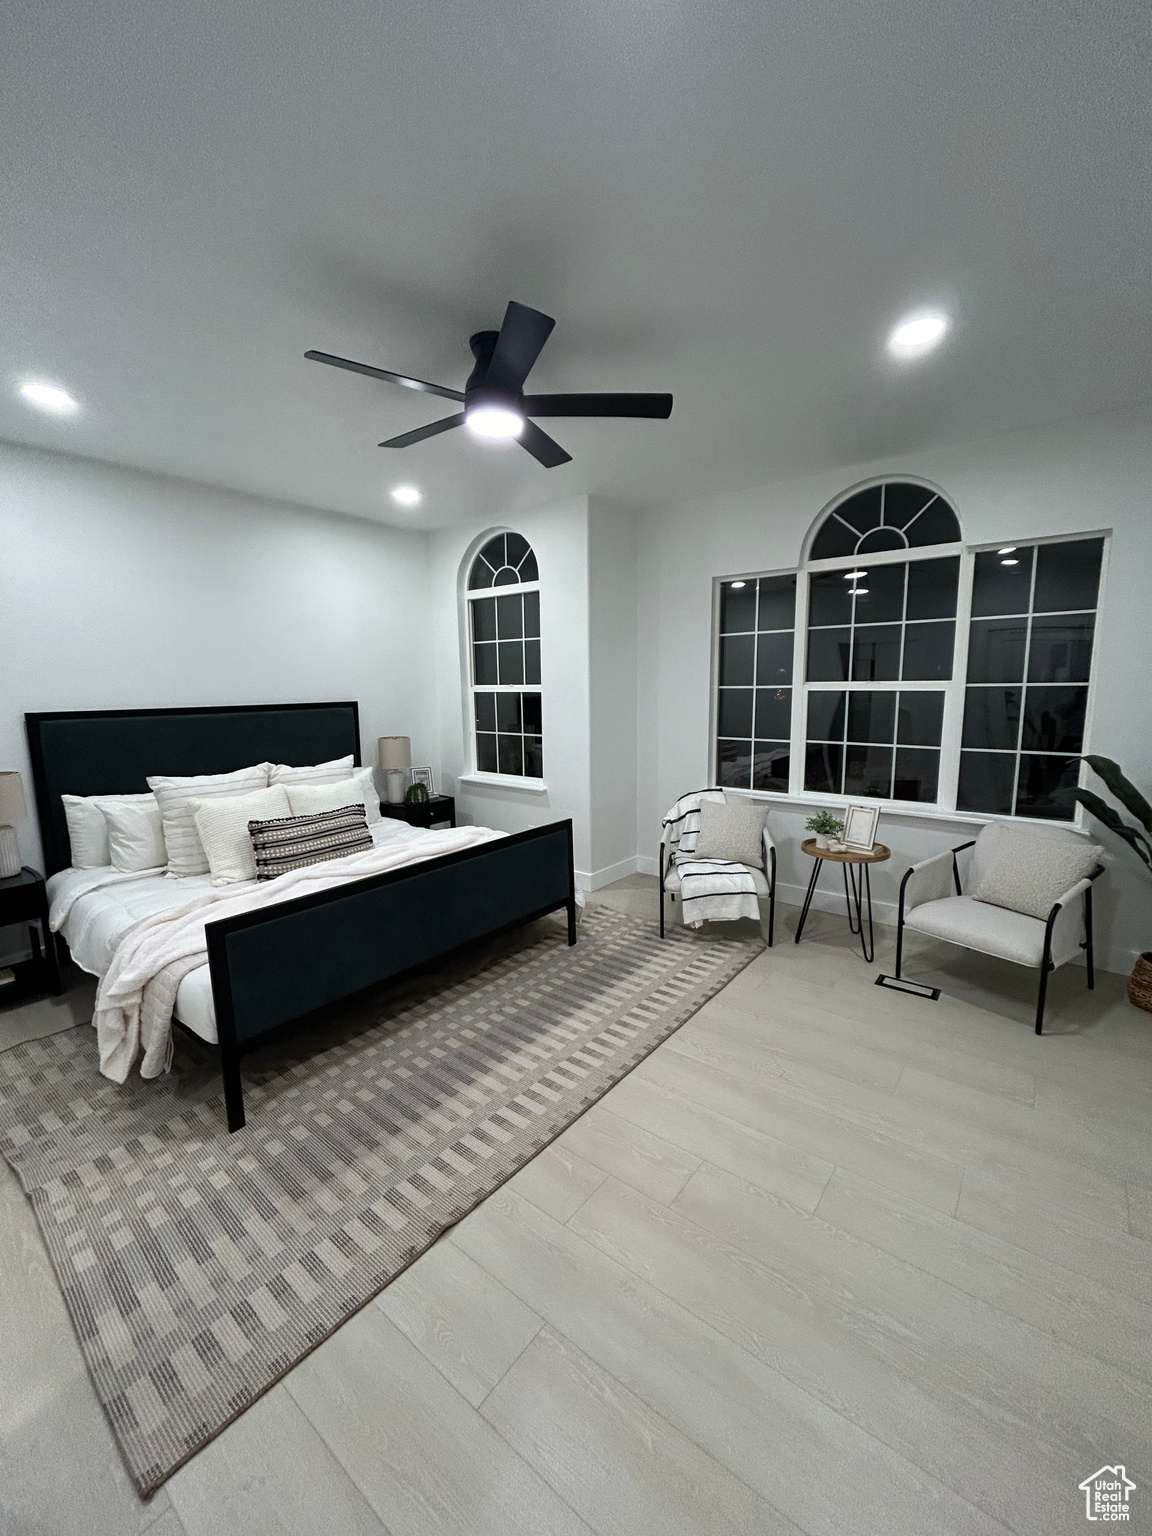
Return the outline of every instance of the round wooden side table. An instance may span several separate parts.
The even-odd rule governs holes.
[[[819,848],[813,837],[802,841],[801,850],[814,859],[813,868],[794,941],[800,942],[815,890],[825,862],[840,864],[843,872],[847,913],[851,933],[860,937],[863,956],[866,962],[872,963],[875,951],[869,868],[873,864],[883,862],[891,858],[891,850],[885,845],[877,843],[868,851],[845,848],[835,850]],[[864,928],[862,899],[867,896],[867,935]]]

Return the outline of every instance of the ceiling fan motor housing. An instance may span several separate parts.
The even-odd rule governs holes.
[[[500,331],[485,330],[474,333],[469,340],[469,347],[476,361],[474,367],[465,384],[465,413],[483,406],[499,407],[524,414],[523,391],[487,383],[492,356],[500,335]]]

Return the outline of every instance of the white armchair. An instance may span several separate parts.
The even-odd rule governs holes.
[[[660,937],[665,935],[665,895],[675,902],[682,888],[682,878],[675,858],[684,838],[684,854],[695,848],[695,840],[699,827],[699,811],[701,803],[706,800],[724,801],[724,792],[718,788],[680,797],[664,822],[658,856],[660,917]],[[757,898],[768,898],[768,922],[767,945],[773,946],[776,887],[777,853],[774,841],[765,822],[761,835],[762,861],[759,867],[750,864],[738,866],[751,875]]]
[[[904,934],[906,929],[1040,970],[1034,1032],[1042,1034],[1048,976],[1053,970],[1085,951],[1088,989],[1095,987],[1092,924],[1092,885],[1104,869],[1098,863],[1090,875],[1078,881],[1054,903],[1045,920],[976,899],[963,893],[957,855],[976,846],[976,839],[910,866],[900,886],[895,976],[879,976],[877,983],[937,999],[941,989],[913,981],[903,975]]]

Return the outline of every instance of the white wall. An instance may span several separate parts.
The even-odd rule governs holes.
[[[32,801],[23,718],[24,711],[358,699],[365,761],[374,762],[376,736],[410,733],[415,761],[439,764],[434,671],[428,652],[427,537],[29,449],[0,445],[0,767],[20,769]],[[18,829],[24,861],[38,866],[40,853],[33,816]]]
[[[587,887],[592,867],[589,743],[590,736],[588,598],[588,500],[580,497],[518,515],[510,522],[444,530],[432,536],[432,633],[434,637],[440,718],[440,753],[447,789],[457,794],[458,819],[511,832],[571,816],[574,824],[575,862],[581,885]],[[472,557],[488,536],[509,527],[526,537],[536,554],[540,580],[544,793],[524,785],[483,783],[461,777],[472,766],[464,761],[468,731],[468,662],[460,620],[463,584]]]
[[[636,517],[626,509],[594,497],[589,504],[589,628],[591,887],[596,888],[635,871],[637,735]]]
[[[960,515],[966,542],[981,543],[1101,529],[1114,530],[1098,628],[1091,750],[1117,759],[1146,792],[1152,784],[1152,722],[1149,705],[1152,652],[1149,583],[1152,566],[1152,442],[1147,419],[1119,418],[917,453],[780,483],[720,499],[651,509],[641,519],[638,550],[639,728],[637,848],[650,859],[658,840],[660,815],[679,794],[708,782],[712,577],[796,565],[808,529],[828,501],[849,486],[872,475],[906,473],[939,483]],[[1098,940],[1104,966],[1126,972],[1134,954],[1152,944],[1152,886],[1131,854],[1103,833],[1112,864],[1097,894]],[[899,879],[908,863],[973,835],[971,825],[923,817],[882,816],[879,837],[893,848],[893,860],[873,871],[879,916],[892,917]],[[782,895],[799,902],[810,865],[798,849],[807,808],[772,806],[772,825],[782,850]]]

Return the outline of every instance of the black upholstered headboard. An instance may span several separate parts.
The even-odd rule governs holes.
[[[357,766],[360,762],[358,707],[355,702],[209,707],[178,709],[30,713],[25,715],[36,804],[47,874],[68,866],[71,855],[61,794],[85,795],[147,792],[147,776],[159,774],[188,775],[229,772],[264,761],[302,766],[353,753]]]

